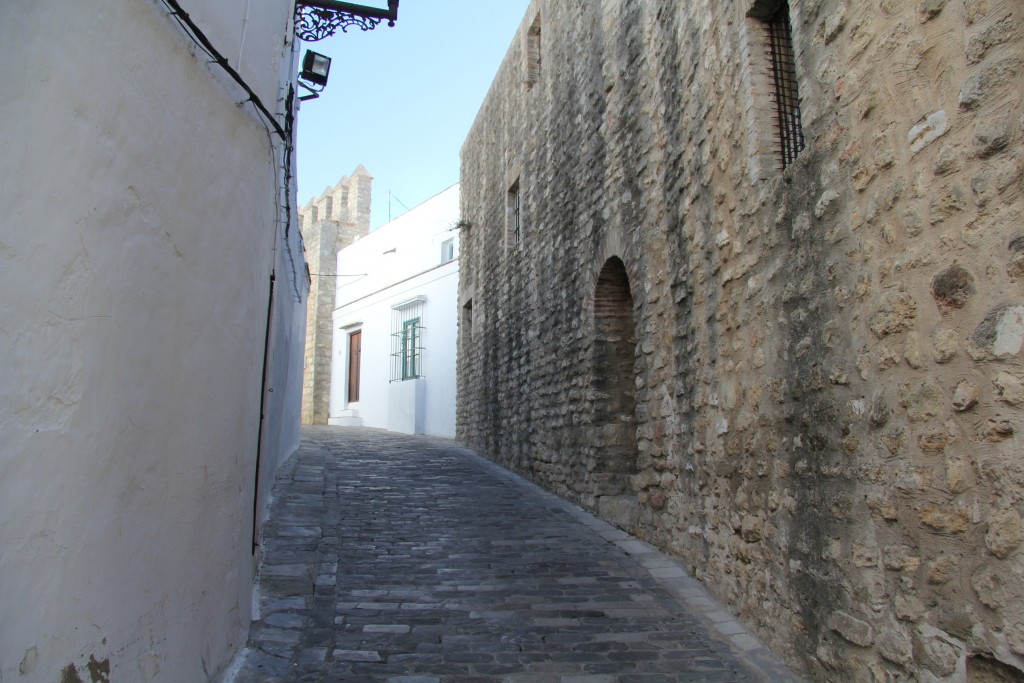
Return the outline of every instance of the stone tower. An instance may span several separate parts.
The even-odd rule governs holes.
[[[306,259],[311,273],[311,284],[307,305],[307,332],[306,337],[301,418],[302,424],[328,424],[331,369],[332,331],[331,318],[335,303],[337,252],[368,233],[370,220],[372,175],[360,164],[349,177],[344,177],[333,187],[329,187],[317,198],[312,200],[300,210],[300,223],[306,250]]]

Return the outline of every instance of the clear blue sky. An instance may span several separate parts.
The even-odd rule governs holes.
[[[392,218],[411,208],[459,181],[459,150],[525,13],[530,0],[402,0],[395,28],[383,22],[375,29],[364,33],[356,28],[305,46],[333,58],[328,86],[318,99],[303,102],[298,118],[297,166],[298,198],[301,207],[362,163],[374,177],[371,229],[388,222],[389,204]],[[360,4],[386,8],[387,0],[355,0]]]

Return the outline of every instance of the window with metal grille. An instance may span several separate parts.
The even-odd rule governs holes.
[[[778,137],[778,155],[784,169],[793,162],[804,148],[804,141],[801,125],[801,113],[789,8],[789,3],[785,1],[780,3],[775,11],[763,20],[766,36],[766,54],[770,68],[772,81],[772,89],[771,96],[774,101],[776,113],[776,130]]]
[[[473,332],[473,306],[472,299],[469,299],[463,307],[462,314],[462,323],[461,336],[463,345],[468,346],[472,340]]]
[[[401,380],[413,379],[419,376],[419,358],[420,318],[403,321],[401,340]]]
[[[521,204],[519,180],[517,178],[509,190],[507,199],[508,219],[508,242],[514,245],[518,245],[522,239]]]
[[[423,377],[423,338],[424,328],[422,324],[425,298],[418,297],[392,308],[391,381],[401,381]]]

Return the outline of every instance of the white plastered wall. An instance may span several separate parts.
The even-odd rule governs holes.
[[[0,358],[0,639],[0,681],[90,680],[89,664],[113,681],[208,681],[217,677],[243,642],[248,625],[253,561],[250,542],[269,275],[282,250],[279,223],[280,150],[237,86],[211,65],[156,0],[96,0],[85,5],[57,0],[0,3],[0,79],[6,93],[0,100],[0,207]],[[279,112],[282,77],[290,71],[290,2],[180,2],[273,112]],[[278,308],[273,382],[279,380],[282,398],[269,404],[268,461],[278,463],[297,441],[298,403],[288,408],[290,341],[302,335],[302,323],[292,321],[287,296]]]

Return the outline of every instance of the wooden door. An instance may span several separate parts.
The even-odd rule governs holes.
[[[354,403],[359,401],[360,370],[361,362],[361,331],[357,331],[349,334],[349,353],[348,376],[348,403]]]

